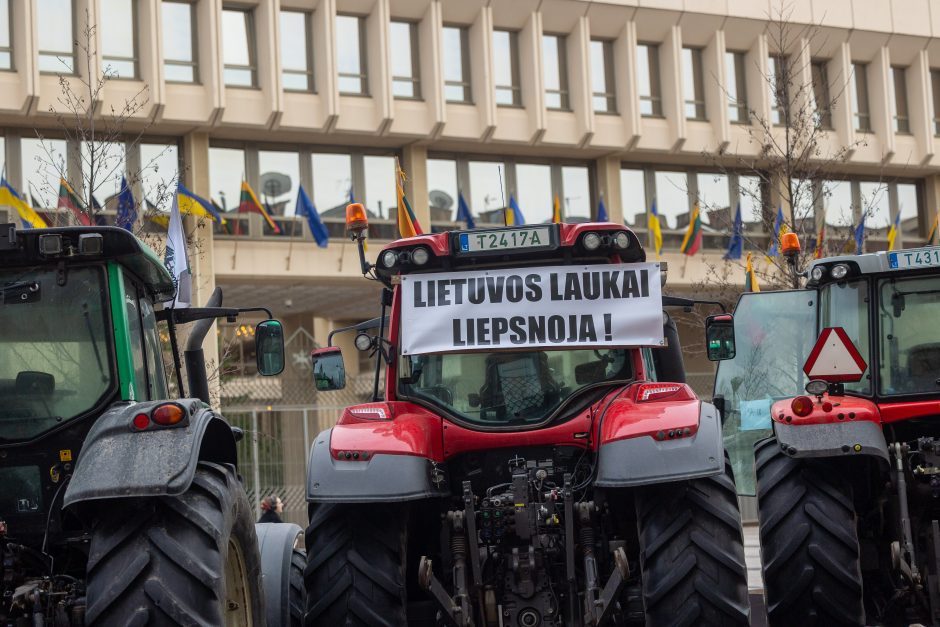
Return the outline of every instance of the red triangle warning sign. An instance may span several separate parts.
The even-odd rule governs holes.
[[[831,327],[823,330],[805,363],[803,368],[804,372],[810,380],[818,379],[833,383],[857,382],[861,379],[867,368],[867,364],[852,341],[841,327]]]

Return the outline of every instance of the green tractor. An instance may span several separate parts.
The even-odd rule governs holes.
[[[235,319],[242,312],[267,310],[223,308],[219,289],[204,308],[161,308],[177,291],[171,276],[154,252],[127,231],[111,227],[77,227],[18,231],[10,224],[0,226],[0,622],[1,626],[158,625],[297,625],[303,608],[301,573],[291,566],[304,562],[293,552],[300,528],[295,525],[257,525],[237,471],[236,441],[243,435],[210,406],[202,343],[215,318]],[[255,332],[258,370],[262,375],[279,375],[284,365],[283,329],[268,313]],[[190,398],[171,398],[162,355],[160,335],[170,338],[177,389],[184,390],[181,361],[185,360]],[[193,322],[183,356],[178,349],[177,326]]]

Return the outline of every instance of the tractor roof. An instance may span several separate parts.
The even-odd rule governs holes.
[[[62,261],[69,263],[104,261],[115,261],[124,266],[142,280],[156,301],[169,300],[175,293],[175,288],[171,275],[154,251],[131,233],[121,228],[106,226],[84,227],[69,227],[17,230],[13,224],[0,225],[0,267],[48,265],[55,265]],[[100,247],[96,243],[84,244],[90,234],[100,236]],[[60,244],[54,241],[60,237]]]
[[[844,278],[851,278],[864,275],[904,273],[918,272],[940,274],[940,247],[927,247],[890,251],[882,251],[857,255],[845,255],[815,260],[810,264],[807,271],[808,279],[807,286],[816,287],[826,283],[838,280],[832,276],[832,270],[835,266],[844,265],[848,268]],[[819,266],[822,270],[821,277],[813,279],[813,270]]]

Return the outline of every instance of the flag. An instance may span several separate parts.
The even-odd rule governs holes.
[[[318,211],[301,184],[299,191],[294,214],[306,217],[311,232],[318,246],[324,248],[328,247],[329,234],[319,215]]]
[[[100,203],[94,195],[93,193],[91,196],[92,206],[92,208],[97,211],[99,211],[103,209],[102,205]]]
[[[179,204],[179,193],[174,198],[170,213],[164,264],[172,277],[176,291],[171,307],[176,308],[184,308],[190,306],[192,298],[191,274],[186,247],[186,237],[183,229],[182,220]]]
[[[349,187],[348,194],[348,204],[350,204],[355,203],[353,187],[352,183],[351,182]]]
[[[181,181],[178,181],[177,190],[175,201],[178,204],[181,214],[189,214],[198,217],[210,219],[221,224],[225,224],[226,222],[217,209],[215,204],[195,194],[186,188]]]
[[[771,245],[766,255],[769,260],[771,260],[778,255],[779,243],[785,228],[783,211],[782,206],[778,206],[778,211],[775,220],[772,235]]]
[[[504,210],[506,223],[507,226],[524,225],[525,223],[524,217],[514,195],[511,194],[508,208]]]
[[[240,201],[238,208],[238,213],[259,213],[265,220],[274,233],[280,234],[280,229],[259,201],[257,197],[247,181],[243,180],[241,184]]]
[[[121,188],[118,197],[116,225],[129,231],[133,231],[133,226],[137,218],[136,204],[132,193],[126,181],[126,177],[122,177]]]
[[[423,234],[423,231],[405,194],[403,184],[406,179],[405,174],[396,160],[396,170],[397,168],[396,181],[397,205],[399,233],[402,238],[408,238]]]
[[[891,226],[887,235],[888,245],[888,250],[890,251],[895,249],[895,245],[897,236],[900,229],[900,224],[901,214],[899,210],[892,225]]]
[[[81,225],[88,226],[92,226],[92,221],[86,209],[85,205],[69,184],[64,178],[60,178],[60,186],[58,196],[57,209],[69,209]]]
[[[933,245],[934,241],[938,228],[938,222],[940,222],[940,212],[935,217],[935,218],[924,245],[929,246]]]
[[[746,259],[745,291],[752,292],[760,292],[760,288],[756,274],[752,262],[752,253],[748,252]]]
[[[45,228],[48,226],[39,214],[22,199],[19,194],[4,177],[0,177],[0,205],[10,206],[16,209],[24,228]]]
[[[597,222],[609,222],[609,216],[602,196],[599,201],[597,216]]]
[[[553,207],[552,222],[557,224],[562,222],[561,214],[560,201],[558,195],[556,194],[553,199]]]
[[[463,221],[466,223],[467,229],[475,229],[475,222],[471,212],[461,192],[458,191],[458,206],[456,218],[459,221]]]
[[[663,240],[659,217],[655,198],[652,203],[648,222],[649,229],[653,236],[653,243],[657,258],[659,258],[663,245]]]
[[[702,239],[702,228],[699,207],[695,203],[690,216],[690,221],[681,245],[680,251],[687,256],[692,256],[696,254],[701,247]]]
[[[740,201],[737,205],[734,221],[732,234],[727,251],[723,257],[726,260],[739,260],[743,254],[743,222]],[[751,258],[749,253],[748,259]]]
[[[855,245],[855,254],[863,254],[865,216],[863,215],[860,223],[855,229],[854,235]]]

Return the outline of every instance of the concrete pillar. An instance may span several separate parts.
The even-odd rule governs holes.
[[[623,212],[620,175],[621,164],[620,159],[614,156],[605,156],[596,160],[598,196],[603,199],[609,217],[609,221],[618,224],[623,224]],[[596,206],[592,215],[596,219]]]
[[[922,237],[926,238],[929,233],[940,210],[940,175],[929,176],[924,178],[925,201],[925,213],[927,214],[922,216],[920,221]],[[930,245],[937,243],[937,234],[935,233],[933,239],[927,244]]]
[[[427,168],[427,150],[426,146],[408,145],[402,149],[402,167],[407,176],[405,184],[405,193],[420,225],[426,234],[431,231],[428,191]]]

